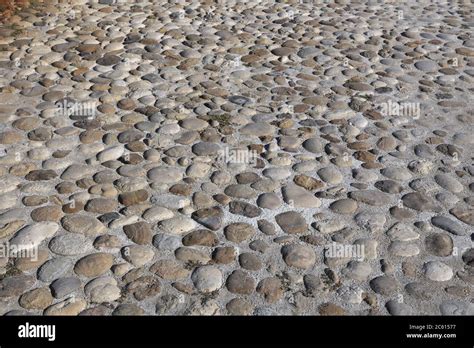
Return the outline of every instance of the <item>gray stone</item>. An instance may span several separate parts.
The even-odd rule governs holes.
[[[390,276],[383,275],[375,278],[370,281],[370,286],[375,292],[385,296],[392,296],[397,293],[398,289],[399,289],[399,285],[398,281],[394,278]]]
[[[64,258],[56,258],[48,261],[42,265],[38,271],[38,279],[44,282],[48,283],[62,276],[67,272],[72,269],[73,264],[71,260]]]
[[[308,269],[312,267],[316,261],[316,257],[315,253],[311,247],[304,245],[294,244],[290,244],[292,245],[287,245],[283,247],[281,251],[283,258],[285,262],[288,266],[294,267],[302,269]]]
[[[196,269],[191,276],[193,282],[195,287],[201,292],[206,293],[215,291],[219,289],[222,285],[223,280],[222,279],[222,274],[217,267],[211,266],[201,266]]]
[[[466,233],[464,229],[459,223],[444,216],[434,216],[436,217],[432,217],[431,222],[433,225],[448,232],[453,233],[451,234],[462,236],[460,235],[465,235]]]
[[[81,287],[81,283],[79,279],[75,277],[63,277],[56,280],[52,282],[50,286],[52,293],[54,297],[59,299],[63,298],[79,289]]]

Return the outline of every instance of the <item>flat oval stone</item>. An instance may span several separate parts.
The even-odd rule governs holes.
[[[45,315],[70,316],[77,315],[87,307],[87,303],[84,299],[80,298],[68,298],[67,300],[54,304],[48,307],[44,312]]]
[[[320,169],[317,173],[322,180],[330,184],[331,184],[335,185],[341,183],[343,179],[343,177],[339,170],[334,167],[327,167]]]
[[[177,216],[169,219],[164,220],[159,223],[159,227],[164,231],[171,234],[176,234],[180,235],[188,232],[197,227],[197,225],[195,221],[185,216]]]
[[[156,167],[148,171],[147,175],[149,179],[157,183],[167,184],[179,182],[183,177],[183,173],[179,169],[170,167]]]
[[[20,306],[26,309],[38,310],[42,310],[49,306],[53,302],[53,298],[48,288],[38,288],[25,293],[20,297],[19,302]]]
[[[196,221],[202,225],[214,231],[216,231],[222,226],[224,214],[221,208],[216,206],[217,207],[207,208],[201,209],[193,212],[191,217]]]
[[[321,153],[323,150],[323,145],[320,140],[319,138],[312,138],[305,140],[303,143],[303,147],[308,151],[314,153]]]
[[[292,211],[282,213],[275,216],[275,219],[277,223],[283,231],[289,234],[299,234],[304,233],[308,231],[308,226],[306,221],[300,213]]]
[[[185,278],[189,276],[190,271],[185,268],[181,263],[175,260],[169,260],[166,259],[158,261],[150,267],[150,271],[156,274],[160,277],[167,280],[177,280]]]
[[[454,275],[452,270],[449,266],[442,262],[438,261],[431,261],[426,263],[423,267],[424,272],[426,277],[431,280],[440,282],[443,281],[447,281],[451,279]]]
[[[172,211],[166,208],[158,206],[147,209],[142,216],[147,222],[151,223],[168,219],[173,217],[174,215]]]
[[[74,214],[76,215],[68,215],[62,218],[61,223],[64,229],[70,232],[75,233],[83,234],[86,236],[95,236],[101,234],[105,232],[106,228],[101,222],[94,218],[86,215]]]
[[[273,277],[267,277],[259,282],[257,288],[257,292],[264,296],[265,300],[270,304],[278,302],[282,297],[283,299],[284,292],[283,288],[282,283],[279,278]]]
[[[188,247],[180,247],[175,251],[175,255],[176,259],[185,263],[190,263],[203,265],[208,264],[211,258],[208,252]]]
[[[58,278],[62,276],[72,268],[72,261],[68,259],[64,258],[55,258],[50,260],[49,260],[40,267],[38,271],[38,279],[44,282],[49,283]]]
[[[448,234],[434,233],[426,237],[425,242],[426,250],[430,253],[437,256],[446,257],[452,254],[453,250],[453,240]]]
[[[151,227],[148,223],[143,221],[140,221],[133,224],[123,226],[123,230],[126,236],[135,243],[142,245],[147,244],[151,244],[152,238],[152,232]]]
[[[142,189],[143,190],[140,190],[128,192],[123,193],[119,195],[119,201],[125,206],[131,206],[137,204],[138,204],[147,200],[149,196],[147,191]]]
[[[116,211],[117,209],[118,203],[115,199],[101,198],[96,198],[89,200],[84,209],[88,212],[98,213],[103,214]]]
[[[65,277],[54,280],[50,285],[52,293],[55,298],[63,298],[79,289],[81,286],[81,282],[78,278],[74,277]]]
[[[82,234],[69,233],[59,236],[55,237],[50,241],[49,245],[49,249],[56,254],[65,256],[69,256],[80,255],[86,253],[92,249],[92,241]]]
[[[390,276],[383,275],[375,278],[370,281],[370,286],[375,292],[385,296],[390,296],[394,295],[397,291],[399,287],[399,284],[396,279]]]
[[[442,302],[439,307],[442,315],[446,315],[450,316],[455,315],[467,315],[471,316],[474,315],[474,304],[457,300],[448,300]]]
[[[402,223],[395,223],[387,232],[387,236],[393,241],[400,241],[404,242],[411,241],[415,240],[419,238],[419,234],[413,230],[410,226]]]
[[[254,279],[244,271],[240,270],[236,270],[230,274],[226,281],[226,286],[229,291],[233,293],[244,295],[248,295],[254,292],[256,285]]]
[[[107,272],[111,267],[113,263],[114,259],[113,255],[104,253],[96,253],[84,257],[77,262],[74,268],[75,273],[81,276],[89,277],[90,278],[99,276]]]
[[[0,281],[0,298],[4,298],[15,297],[20,295],[33,286],[36,280],[34,276],[21,275],[17,276],[7,277]]]
[[[9,242],[11,247],[13,247],[19,252],[23,251],[27,251],[37,247],[41,244],[42,241],[53,236],[59,228],[59,225],[53,222],[41,222],[33,225],[29,225],[23,228],[15,234],[15,235]]]
[[[412,297],[416,298],[415,299],[424,301],[432,299],[432,294],[430,290],[430,285],[424,283],[416,282],[411,282],[413,283],[408,283],[405,287],[406,292]]]
[[[189,199],[185,197],[171,194],[161,194],[156,196],[152,196],[150,200],[152,204],[169,209],[179,209],[183,208],[187,206],[191,203]]]
[[[348,267],[344,268],[342,272],[345,276],[360,282],[362,281],[366,281],[372,272],[372,270],[371,266],[367,262],[359,261],[350,261],[347,266]]]
[[[183,237],[182,241],[183,245],[188,246],[197,245],[208,246],[210,247],[218,245],[218,238],[216,234],[210,231],[206,230],[197,230],[191,232]]]
[[[89,298],[90,302],[95,303],[112,302],[120,298],[121,294],[120,288],[117,285],[117,281],[111,277],[104,276],[95,279],[91,281],[84,287],[84,291],[85,295]]]
[[[385,168],[380,171],[382,175],[383,175],[390,179],[401,181],[406,181],[411,179],[412,178],[412,174],[410,172],[407,168],[399,167],[387,167],[389,168]]]
[[[255,197],[257,193],[253,189],[246,185],[238,184],[234,184],[226,187],[225,191],[223,192],[229,196],[237,198],[250,199]]]
[[[461,183],[451,176],[446,174],[436,174],[434,178],[437,184],[449,191],[454,193],[458,193],[463,191],[463,186]]]
[[[403,191],[403,186],[396,182],[397,181],[389,180],[383,180],[375,183],[374,186],[378,189],[386,193],[395,194],[397,194]]]
[[[321,201],[311,193],[303,188],[299,186],[293,184],[289,184],[282,188],[282,194],[284,199],[286,203],[298,208],[316,208],[321,206]]]
[[[315,253],[311,247],[304,245],[294,244],[284,246],[281,250],[282,255],[285,262],[288,266],[294,267],[302,269],[308,269],[312,267],[316,261],[316,257]]]
[[[195,287],[199,291],[203,293],[209,293],[218,290],[222,286],[223,282],[223,277],[221,271],[217,267],[211,266],[200,266],[192,273],[191,278]]]
[[[454,207],[456,208],[451,208],[449,212],[461,221],[467,224],[474,226],[474,209],[470,208]]]
[[[407,304],[398,302],[397,300],[391,300],[386,303],[386,307],[388,311],[391,315],[399,315],[404,316],[413,315],[413,308],[411,307]]]
[[[381,206],[389,204],[391,200],[390,196],[382,192],[374,190],[360,190],[358,191],[353,191],[349,193],[349,197],[356,201],[362,202],[374,206]]]
[[[117,146],[113,146],[102,151],[97,154],[97,158],[100,162],[104,162],[113,160],[117,159],[123,155],[125,150],[123,146],[119,145]]]
[[[229,211],[234,214],[241,215],[242,215],[249,218],[253,218],[258,216],[262,214],[262,210],[259,208],[249,203],[247,203],[243,201],[233,201],[229,203]]]
[[[89,177],[95,174],[95,168],[92,166],[77,164],[72,164],[64,171],[63,172],[60,177],[64,180],[77,180],[81,179],[85,177]]]
[[[357,214],[354,219],[355,219],[357,225],[362,228],[374,233],[382,230],[387,220],[385,214],[379,214],[367,211],[364,211]]]
[[[402,197],[403,204],[407,207],[419,211],[427,211],[440,212],[441,208],[431,199],[425,195],[421,193],[417,192],[413,192],[407,194]]]
[[[277,194],[270,192],[272,193],[265,193],[260,195],[257,200],[257,205],[262,208],[271,209],[271,210],[276,209],[280,206],[281,206],[282,202],[280,198]]]
[[[436,62],[429,60],[423,60],[415,63],[415,67],[420,70],[424,72],[434,72],[438,70],[438,65]]]
[[[196,155],[201,156],[212,156],[218,154],[221,148],[220,147],[217,143],[205,142],[201,142],[192,146],[192,150]]]
[[[420,253],[420,249],[414,244],[401,241],[393,241],[389,246],[388,251],[392,254],[396,256],[406,257],[410,257],[418,255]]]
[[[107,54],[100,58],[96,61],[98,65],[109,66],[117,64],[121,61],[121,58],[115,55],[109,54]]]
[[[352,214],[357,210],[358,206],[357,202],[351,199],[340,199],[330,204],[329,208],[333,211],[340,214]]]

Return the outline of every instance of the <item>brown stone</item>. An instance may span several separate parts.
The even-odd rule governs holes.
[[[234,298],[226,304],[226,308],[228,312],[232,315],[236,315],[241,316],[248,315],[252,314],[254,308],[253,308],[252,304],[244,299],[238,298]]]
[[[227,288],[230,292],[240,294],[247,295],[252,293],[255,289],[255,280],[249,275],[245,272],[241,270],[235,270],[227,279],[226,284]]]
[[[25,206],[35,206],[42,205],[48,202],[48,197],[44,196],[34,195],[30,196],[28,196],[24,197],[22,201]]]

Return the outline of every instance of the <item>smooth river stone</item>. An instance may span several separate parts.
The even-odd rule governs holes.
[[[416,232],[413,229],[413,228],[406,224],[400,223],[395,223],[387,232],[387,236],[393,241],[400,241],[404,242],[416,240],[418,239],[420,235]]]
[[[432,217],[431,222],[433,225],[439,228],[451,233],[455,235],[464,235],[467,233],[461,224],[447,217],[443,216],[434,216],[436,217]]]
[[[42,243],[42,241],[53,236],[59,228],[59,225],[53,222],[42,222],[31,225],[25,227],[16,233],[14,237],[9,241],[11,247],[15,249],[20,252],[23,251],[27,251],[37,247]]]
[[[218,290],[223,284],[223,276],[221,272],[217,267],[213,266],[200,266],[192,273],[191,278],[196,289],[202,293],[209,293]]]
[[[282,213],[275,216],[275,219],[277,223],[281,228],[284,232],[290,234],[299,234],[304,233],[308,231],[308,226],[304,217],[300,213],[292,211]]]
[[[423,269],[427,278],[433,281],[442,282],[450,280],[453,276],[453,270],[449,266],[444,263],[440,261],[431,261],[426,263],[423,267]]]
[[[275,131],[275,127],[267,123],[263,122],[258,122],[256,123],[250,123],[246,125],[240,129],[240,134],[245,135],[251,135],[259,137],[262,136],[268,136],[274,134]]]
[[[177,216],[170,219],[164,220],[159,223],[159,228],[168,233],[174,234],[178,234],[178,235],[186,233],[192,230],[197,227],[197,223],[193,220],[185,216]]]
[[[284,199],[286,203],[298,208],[316,208],[321,206],[321,201],[310,192],[294,184],[290,184],[282,188],[282,194]]]
[[[389,204],[391,201],[391,197],[383,192],[376,190],[361,190],[359,191],[353,191],[349,193],[349,197],[356,201],[362,202],[374,206],[381,206]]]
[[[458,193],[463,191],[463,185],[457,180],[451,176],[446,174],[436,174],[434,178],[437,184],[443,188],[453,193]]]
[[[61,223],[64,229],[70,232],[75,233],[83,234],[86,236],[95,236],[101,234],[105,232],[106,228],[101,222],[94,218],[90,216],[86,215],[68,215],[62,218]]]
[[[118,146],[114,146],[106,149],[102,151],[97,154],[97,158],[100,162],[104,162],[114,160],[122,156],[125,150],[123,146],[119,145]]]
[[[311,247],[307,245],[292,244],[284,246],[281,250],[282,255],[285,262],[288,266],[294,267],[302,269],[308,269],[312,267],[316,261],[316,257],[315,253]]]

